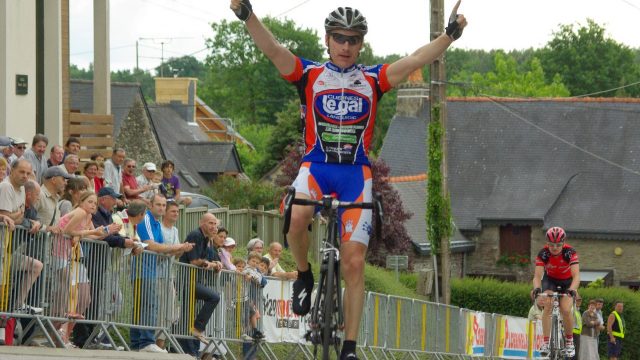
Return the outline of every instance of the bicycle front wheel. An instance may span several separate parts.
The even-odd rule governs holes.
[[[336,274],[335,270],[336,264],[336,260],[334,256],[329,256],[326,263],[327,269],[325,280],[324,304],[324,312],[322,324],[322,345],[323,351],[322,360],[330,360],[330,353],[335,344],[335,339],[334,335],[335,331],[334,320],[335,303],[334,299],[335,295],[336,285]]]

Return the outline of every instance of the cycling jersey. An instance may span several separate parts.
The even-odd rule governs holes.
[[[571,265],[579,263],[576,250],[568,244],[563,244],[561,252],[557,255],[552,255],[547,244],[537,255],[535,263],[536,266],[543,266],[547,275],[548,276],[555,279],[563,280],[572,278],[570,267]]]
[[[283,77],[296,86],[301,102],[301,118],[305,147],[304,161],[317,162],[369,165],[368,153],[373,135],[377,105],[383,94],[391,89],[386,73],[388,64],[371,66],[357,65],[342,69],[330,62],[320,63],[297,57],[294,72]]]

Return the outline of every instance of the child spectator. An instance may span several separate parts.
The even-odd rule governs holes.
[[[164,196],[169,200],[173,199],[175,201],[179,204],[183,204],[188,207],[192,201],[191,197],[181,197],[181,192],[180,181],[178,177],[174,175],[175,165],[171,160],[165,160],[161,165],[161,171],[163,176],[161,181],[163,185],[160,189]]]
[[[261,257],[259,265],[259,270],[261,274],[265,276],[270,276],[269,271],[270,259],[269,259],[265,257]]]
[[[235,267],[237,272],[242,274],[246,266],[246,263],[244,259],[240,258],[233,258],[232,263]]]
[[[259,310],[257,306],[259,299],[260,301],[258,287],[263,288],[266,284],[267,280],[261,274],[258,269],[262,257],[259,253],[251,252],[248,257],[246,266],[242,273],[246,275],[248,280],[255,285],[249,287],[249,299],[248,306],[249,324],[252,335],[243,334],[243,340],[256,340],[264,338],[264,334],[257,329],[257,322],[260,317]]]

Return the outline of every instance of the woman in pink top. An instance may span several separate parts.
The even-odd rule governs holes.
[[[113,224],[108,227],[103,226],[95,228],[92,222],[92,216],[97,210],[97,195],[89,190],[80,195],[78,204],[75,209],[60,218],[59,225],[64,236],[60,242],[54,246],[54,257],[58,258],[58,263],[64,266],[62,274],[66,286],[59,287],[64,293],[60,298],[67,298],[71,294],[71,301],[61,301],[60,305],[68,305],[67,317],[71,318],[84,319],[84,313],[91,302],[90,287],[86,268],[80,261],[82,250],[79,243],[81,239],[90,239],[99,240],[119,230],[119,225]],[[76,322],[63,324],[60,330],[66,345],[72,346],[67,340]]]

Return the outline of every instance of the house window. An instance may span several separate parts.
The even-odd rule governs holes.
[[[500,255],[522,255],[530,257],[531,253],[531,226],[519,226],[508,224],[500,227]]]
[[[200,172],[199,174],[204,178],[207,183],[211,183],[217,180],[218,176],[218,173]]]

